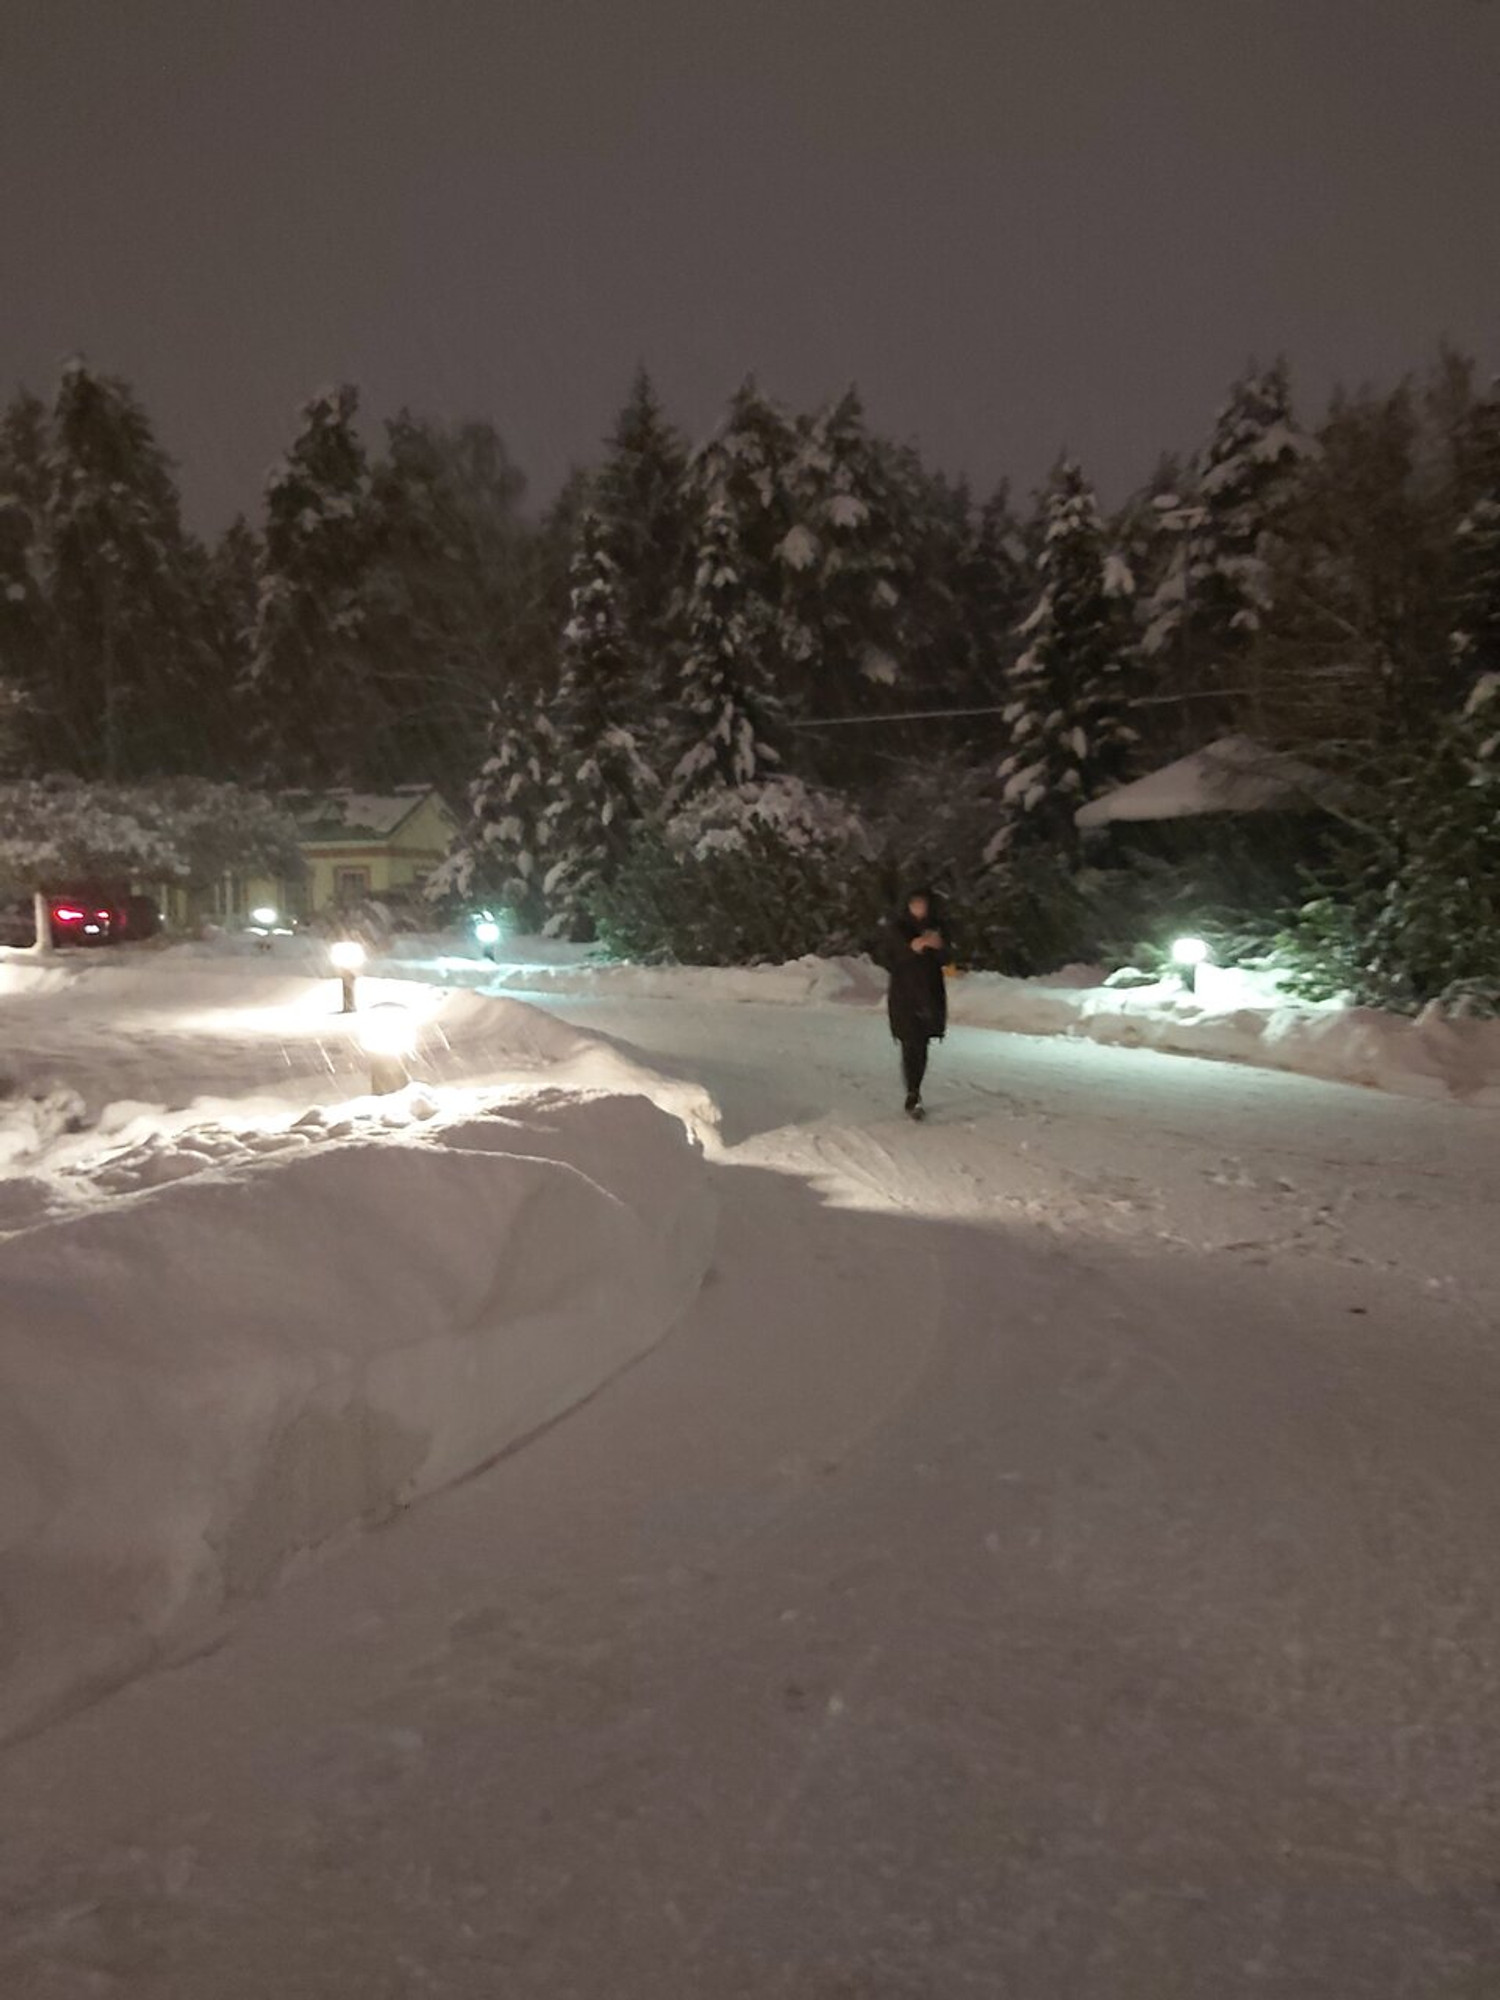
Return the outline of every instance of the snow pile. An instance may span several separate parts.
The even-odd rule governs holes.
[[[505,1110],[435,1119],[405,1136],[357,1137],[272,1165],[217,1172],[0,1242],[0,1737],[29,1727],[158,1660],[202,1644],[237,1601],[268,1588],[291,1561],[463,1475],[568,1409],[661,1338],[695,1294],[710,1257],[715,1215],[701,1153],[680,1122],[641,1097],[549,1094]]]
[[[23,1092],[15,1088],[10,1079],[0,1075],[0,1172],[17,1162],[40,1155],[61,1136],[81,1130],[86,1118],[84,1101],[77,1091],[66,1086]]]
[[[879,989],[879,975],[863,961],[806,957],[785,964],[737,967],[644,966],[632,963],[563,966],[503,965],[490,968],[483,990],[494,993],[517,992],[578,996],[605,995],[624,998],[799,1005],[836,1002],[872,997]]]
[[[1132,990],[1071,986],[975,973],[954,984],[951,1012],[955,1022],[1024,1034],[1077,1036],[1104,1043],[1259,1065],[1409,1095],[1444,1097],[1479,1105],[1500,1105],[1500,1022],[1449,1019],[1434,1009],[1415,1019],[1375,1010],[1279,998],[1247,975],[1205,968],[1198,995],[1186,993],[1174,980]]]

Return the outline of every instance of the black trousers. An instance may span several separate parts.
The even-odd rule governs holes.
[[[926,1032],[918,1030],[903,1036],[900,1043],[903,1075],[909,1098],[917,1098],[920,1094],[928,1063],[930,1037]]]

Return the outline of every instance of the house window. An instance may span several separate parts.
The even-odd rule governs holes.
[[[370,872],[367,868],[341,867],[334,870],[334,900],[341,904],[359,901],[367,897],[370,889]]]

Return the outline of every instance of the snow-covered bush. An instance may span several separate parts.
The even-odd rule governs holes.
[[[871,858],[875,849],[870,829],[848,801],[837,794],[811,786],[795,777],[778,777],[735,787],[723,786],[701,793],[673,814],[665,826],[665,836],[675,851],[690,851],[699,858],[711,852],[739,852],[752,841],[765,835],[804,855],[826,850],[834,859]]]
[[[640,834],[615,879],[595,896],[593,909],[600,936],[611,949],[636,958],[694,964],[747,964],[788,961],[808,954],[837,955],[865,948],[880,917],[882,898],[873,842],[865,825],[845,802],[792,780],[776,779],[741,789],[705,793],[682,813]]]

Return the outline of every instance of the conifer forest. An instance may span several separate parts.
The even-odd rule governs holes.
[[[20,390],[0,423],[0,866],[21,880],[38,825],[65,810],[128,817],[143,798],[204,800],[274,849],[275,799],[291,787],[437,785],[464,828],[428,893],[439,908],[503,905],[517,925],[683,962],[733,963],[857,949],[897,889],[920,878],[949,896],[970,964],[1038,974],[1077,960],[1147,963],[1173,925],[1189,920],[1246,959],[1275,953],[1304,989],[1396,1007],[1493,1012],[1500,1001],[1500,391],[1445,351],[1419,379],[1337,394],[1324,410],[1300,408],[1285,366],[1252,367],[1230,387],[1191,456],[1161,459],[1120,506],[1103,504],[1084,465],[1062,456],[1039,491],[974,493],[870,425],[855,389],[819,409],[792,410],[746,379],[706,439],[686,438],[640,371],[597,458],[540,507],[493,424],[366,412],[351,385],[322,390],[305,405],[255,507],[210,539],[185,526],[173,466],[130,384],[74,360],[46,399]],[[1327,781],[1315,812],[1080,829],[1075,814],[1113,788],[1231,736],[1297,759]]]

